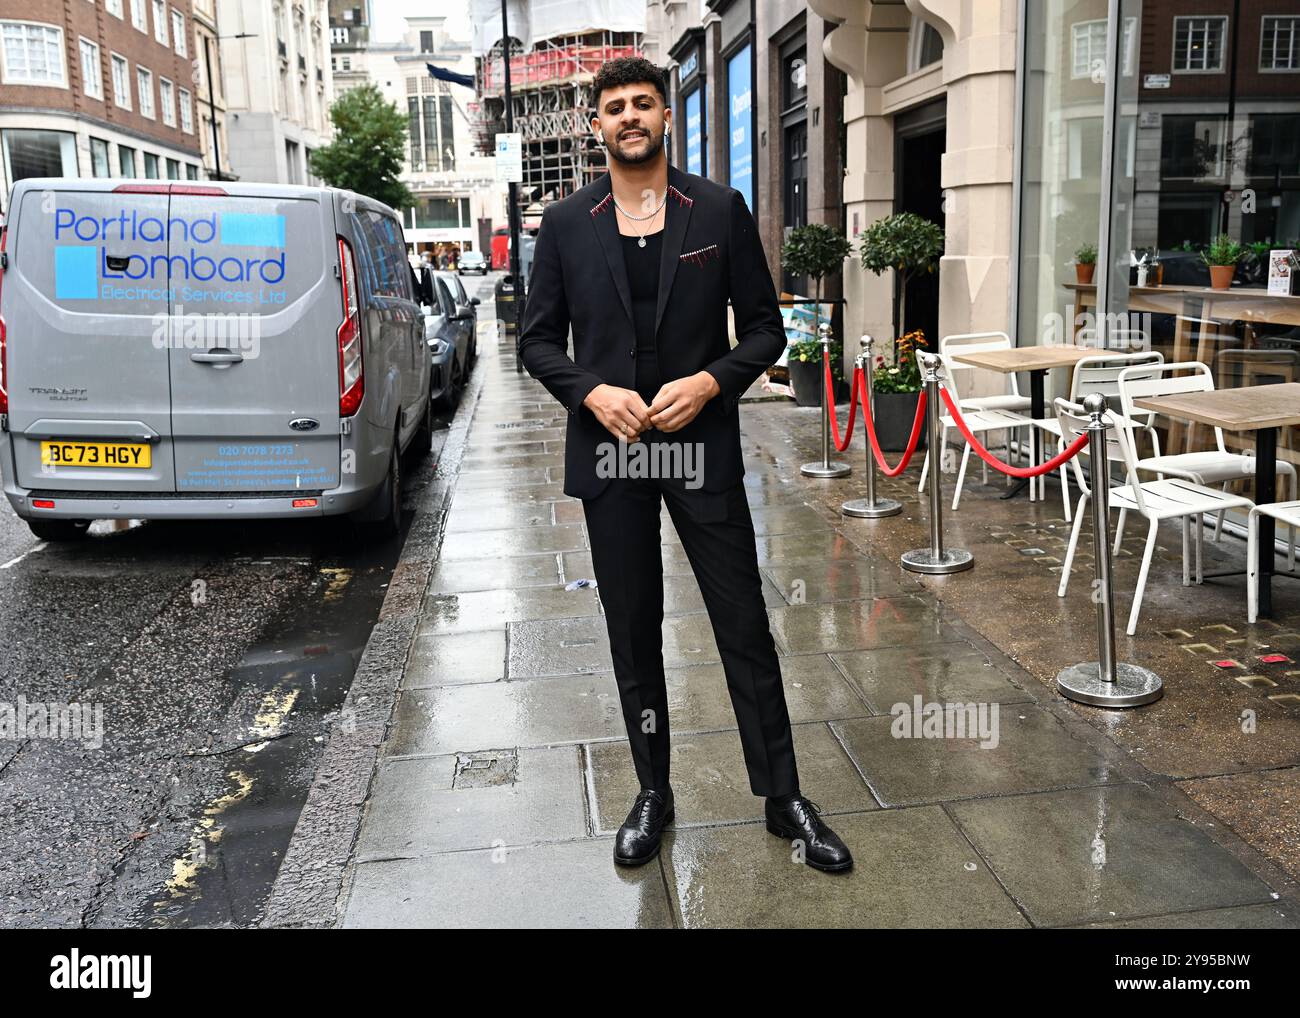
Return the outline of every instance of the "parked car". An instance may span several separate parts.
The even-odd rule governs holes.
[[[51,541],[80,537],[94,518],[200,519],[261,518],[352,514],[382,534],[397,531],[403,451],[428,452],[431,441],[428,358],[400,221],[390,207],[337,189],[249,183],[198,184],[94,179],[25,179],[14,187],[7,229],[0,236],[0,453],[5,496],[38,537]]]
[[[435,409],[448,413],[456,407],[468,379],[471,367],[470,358],[474,341],[472,309],[464,310],[458,307],[449,289],[443,273],[433,273],[431,281],[435,302],[425,313],[425,333],[431,367],[430,398]]]
[[[462,275],[472,271],[484,276],[488,273],[489,267],[484,255],[480,252],[472,250],[461,252],[457,268],[457,273]]]
[[[457,273],[447,272],[438,272],[437,276],[445,282],[449,293],[457,309],[457,313],[468,318],[467,328],[470,338],[468,353],[468,367],[471,371],[477,359],[477,338],[478,332],[477,309],[481,302],[480,298],[469,296]]]

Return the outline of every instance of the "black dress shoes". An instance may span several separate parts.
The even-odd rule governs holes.
[[[765,801],[766,829],[774,835],[803,843],[803,861],[815,869],[828,872],[837,872],[850,869],[853,864],[851,853],[841,840],[820,818],[820,807],[801,795],[796,794],[784,803],[770,797]]]
[[[641,865],[653,859],[659,853],[661,837],[664,826],[674,818],[674,802],[671,788],[664,793],[651,789],[642,789],[615,839],[614,858],[616,864],[630,866]]]

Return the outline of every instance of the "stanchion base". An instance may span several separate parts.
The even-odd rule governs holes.
[[[967,570],[973,567],[974,563],[972,553],[963,549],[946,549],[942,556],[936,557],[930,548],[911,550],[901,556],[901,566],[910,571],[927,574],[948,574]]]
[[[874,504],[866,499],[858,499],[844,502],[841,508],[841,513],[846,516],[872,519],[893,516],[901,513],[903,506],[897,501],[886,499],[877,499]]]
[[[817,461],[804,464],[800,467],[800,473],[805,476],[824,478],[836,478],[845,476],[850,474],[852,469],[850,465],[843,462],[831,461],[827,464]]]
[[[1147,704],[1159,699],[1163,694],[1162,681],[1156,674],[1143,667],[1126,663],[1116,664],[1116,682],[1102,681],[1099,662],[1088,662],[1071,666],[1059,673],[1056,680],[1058,691],[1064,696],[1077,702],[1103,707],[1122,708]]]

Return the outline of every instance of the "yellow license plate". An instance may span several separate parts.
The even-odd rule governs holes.
[[[41,441],[41,466],[64,467],[151,468],[151,446],[143,443],[116,443],[65,441]]]

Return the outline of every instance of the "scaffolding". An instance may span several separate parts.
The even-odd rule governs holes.
[[[514,128],[521,136],[523,152],[523,180],[517,190],[522,213],[533,222],[542,207],[577,190],[605,171],[605,154],[590,131],[591,100],[590,85],[602,63],[618,57],[642,55],[642,33],[598,30],[540,40],[526,52],[517,42],[512,45],[510,67]],[[495,135],[504,130],[504,69],[500,45],[476,61],[478,101],[473,134],[477,152],[488,155],[495,153]]]

